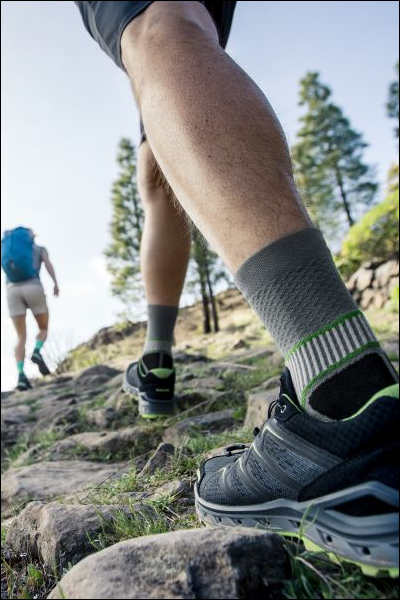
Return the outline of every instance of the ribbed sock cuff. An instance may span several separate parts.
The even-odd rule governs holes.
[[[178,312],[178,306],[148,305],[148,315],[147,334],[143,354],[147,354],[155,352],[163,352],[172,353],[172,346],[174,339],[174,329]]]
[[[315,387],[334,372],[338,371],[364,353],[380,347],[378,342],[361,311],[357,310],[344,315],[297,343],[285,356],[285,362],[291,373],[293,382],[300,404],[305,408],[308,399]]]

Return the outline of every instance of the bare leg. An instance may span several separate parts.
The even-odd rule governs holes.
[[[249,257],[267,244],[311,225],[295,189],[286,141],[275,115],[263,93],[238,65],[219,46],[215,27],[206,9],[198,2],[164,2],[154,3],[125,29],[121,42],[123,60],[134,87],[150,145],[158,163],[184,209],[234,272]]]
[[[190,233],[185,215],[174,202],[167,184],[163,179],[148,143],[144,142],[140,147],[138,157],[138,180],[140,196],[145,210],[145,221],[141,247],[141,269],[145,287],[148,305],[178,306],[187,268],[190,249]]]
[[[17,335],[18,340],[14,350],[16,362],[24,361],[25,357],[26,333],[26,315],[20,315],[11,318],[14,325]]]
[[[34,316],[39,328],[38,334],[36,336],[36,340],[39,341],[43,342],[47,339],[48,331],[49,314],[47,311],[46,313],[36,314]]]

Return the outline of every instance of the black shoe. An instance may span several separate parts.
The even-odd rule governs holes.
[[[322,422],[311,417],[299,407],[289,373],[286,369],[281,379],[281,391],[278,399],[270,405],[268,418],[252,445],[222,467],[212,468],[212,463],[219,458],[211,458],[201,466],[195,488],[196,506],[199,519],[211,524],[254,526],[280,533],[300,537],[308,550],[325,551],[345,560],[358,564],[366,575],[377,575],[381,570],[393,577],[398,576],[398,504],[398,459],[399,385],[393,385],[377,393],[355,415],[341,421]]]
[[[51,373],[46,364],[39,350],[34,350],[34,351],[31,357],[31,361],[35,363],[38,367],[40,372],[43,376],[51,374]]]
[[[175,401],[174,396],[175,374],[172,359],[168,354],[160,353],[153,353],[147,355],[142,359],[129,365],[125,373],[123,387],[125,391],[134,395],[138,398],[139,406],[139,414],[145,418],[153,418],[170,415],[175,412]]]
[[[26,373],[19,373],[18,378],[16,389],[20,391],[25,391],[29,389],[32,389],[32,386],[29,380],[25,374]]]

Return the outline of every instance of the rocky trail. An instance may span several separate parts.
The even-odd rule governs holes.
[[[349,597],[398,598],[397,582],[385,579],[377,581],[363,577],[356,566],[329,564],[324,556],[310,556],[300,544],[283,540],[275,534],[248,528],[205,528],[197,520],[194,509],[193,488],[197,467],[204,457],[231,443],[252,440],[253,429],[265,420],[268,403],[276,398],[282,362],[272,344],[255,347],[244,336],[244,343],[235,342],[229,351],[216,360],[198,351],[177,351],[176,358],[179,414],[164,421],[146,421],[138,416],[136,401],[122,391],[122,369],[97,364],[74,374],[66,374],[37,381],[31,392],[2,393],[2,598],[282,598]],[[386,333],[384,343],[392,359],[398,361],[397,337]]]

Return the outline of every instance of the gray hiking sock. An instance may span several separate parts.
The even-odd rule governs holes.
[[[143,355],[151,353],[164,352],[172,355],[172,346],[174,339],[174,329],[179,307],[172,306],[156,305],[148,305],[148,318],[146,339],[143,351]]]
[[[314,228],[308,228],[282,238],[265,247],[247,260],[239,269],[235,277],[237,285],[274,338],[285,358],[286,365],[289,369],[300,404],[310,413],[317,417],[325,416],[323,395],[315,402],[315,393],[320,385],[371,352],[381,354],[388,368],[392,367],[380,347],[363,314],[357,307],[338,273],[329,250],[320,231]],[[312,407],[310,400],[314,393]]]

